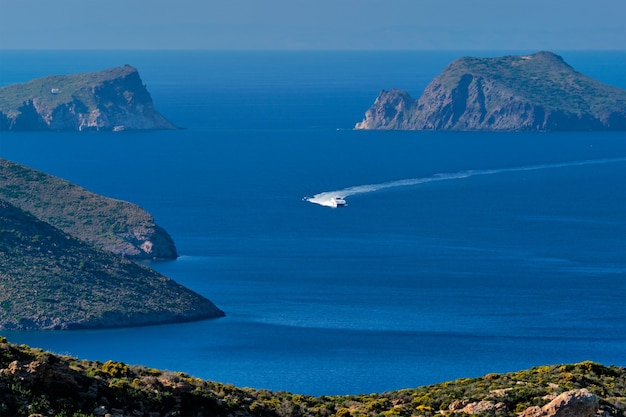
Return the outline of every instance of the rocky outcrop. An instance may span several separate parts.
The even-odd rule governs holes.
[[[549,403],[542,407],[531,407],[519,414],[519,417],[595,417],[599,409],[599,401],[596,395],[583,388],[562,393]]]
[[[362,122],[356,124],[355,129],[361,129],[396,130],[411,130],[410,115],[414,107],[414,100],[408,92],[397,89],[393,89],[389,91],[383,90],[376,99],[373,106],[366,111],[365,118]]]
[[[626,130],[626,90],[604,84],[577,72],[558,56],[549,52],[542,52],[531,55],[484,59],[466,57],[453,62],[429,84],[420,98],[416,101],[404,90],[382,91],[371,108],[366,111],[364,120],[356,124],[355,129],[404,130],[471,130],[494,131],[549,131],[600,130],[617,131]]]
[[[70,182],[7,160],[0,158],[0,197],[77,238],[90,243],[100,248],[129,258],[142,259],[177,259],[177,252],[173,239],[163,228],[157,225],[152,215],[138,206],[127,202],[98,195]]]
[[[152,99],[135,68],[128,65],[93,73],[53,76],[33,80],[27,83],[0,87],[0,130],[42,130],[107,131],[159,129],[176,129],[176,126],[155,110]]]
[[[536,406],[530,407],[523,412],[518,414],[518,417],[598,417],[599,409],[599,402],[598,397],[584,388],[565,392],[557,396],[551,396],[552,400],[543,407]],[[482,415],[499,415],[508,413],[508,406],[503,402],[496,402],[488,400],[476,401],[472,402],[465,400],[456,400],[449,405],[449,410],[455,414]],[[506,390],[501,390],[503,395]]]
[[[102,242],[102,248],[113,253],[134,259],[176,259],[178,256],[175,243],[167,231],[155,223],[154,218],[142,209],[130,203],[122,202],[118,200],[112,200],[112,205],[127,205],[129,210],[144,212],[145,217],[137,222],[129,222],[126,227],[126,230],[120,230],[114,235],[117,239],[105,239],[109,242],[104,242],[105,238],[97,236],[93,237],[86,237],[86,240],[95,243]]]
[[[494,403],[494,402],[485,400],[473,402],[464,401],[460,400],[456,400],[449,406],[449,410],[455,413],[473,414],[494,415],[498,412],[507,412],[507,406],[502,402]]]

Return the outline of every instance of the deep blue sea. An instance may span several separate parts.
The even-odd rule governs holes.
[[[543,365],[587,360],[626,366],[626,133],[505,133],[352,131],[381,89],[404,88],[417,98],[428,82],[452,60],[469,52],[258,52],[0,51],[0,86],[50,74],[92,71],[125,64],[136,65],[160,112],[186,130],[155,132],[90,133],[0,133],[0,156],[57,175],[103,195],[134,202],[151,212],[177,243],[180,259],[148,263],[151,267],[213,300],[228,317],[193,323],[112,330],[57,332],[3,332],[9,340],[83,358],[118,361],[190,373],[194,376],[242,386],[320,395],[379,392]],[[578,71],[626,89],[626,52],[558,52]],[[348,207],[332,208],[302,200],[310,196],[321,201],[337,194],[346,197]],[[472,53],[493,57],[515,51]]]

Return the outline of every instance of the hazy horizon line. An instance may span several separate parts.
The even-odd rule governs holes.
[[[446,52],[469,51],[550,51],[611,52],[626,52],[626,46],[623,49],[613,48],[521,48],[512,47],[512,48],[409,48],[386,49],[352,48],[306,48],[302,49],[290,48],[0,48],[0,51],[64,51],[89,52],[126,51],[130,52],[137,51],[189,52]]]

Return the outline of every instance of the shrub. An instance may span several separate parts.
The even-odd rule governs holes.
[[[114,362],[110,360],[102,364],[102,371],[106,374],[110,376],[115,378],[119,378],[127,375],[130,369],[129,365],[119,362]]]
[[[349,410],[345,408],[342,408],[338,409],[335,415],[337,417],[350,417],[351,415]]]

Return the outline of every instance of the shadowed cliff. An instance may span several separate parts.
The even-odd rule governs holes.
[[[148,268],[113,254],[95,248],[69,235],[0,198],[0,329],[47,330],[118,327],[189,321],[224,316],[212,302],[166,277]]]
[[[53,176],[4,159],[0,158],[0,197],[71,235],[79,239],[116,254],[137,259],[176,259],[177,253],[174,242],[168,233],[158,225],[150,214],[138,206],[127,202],[101,196],[62,179]]]

